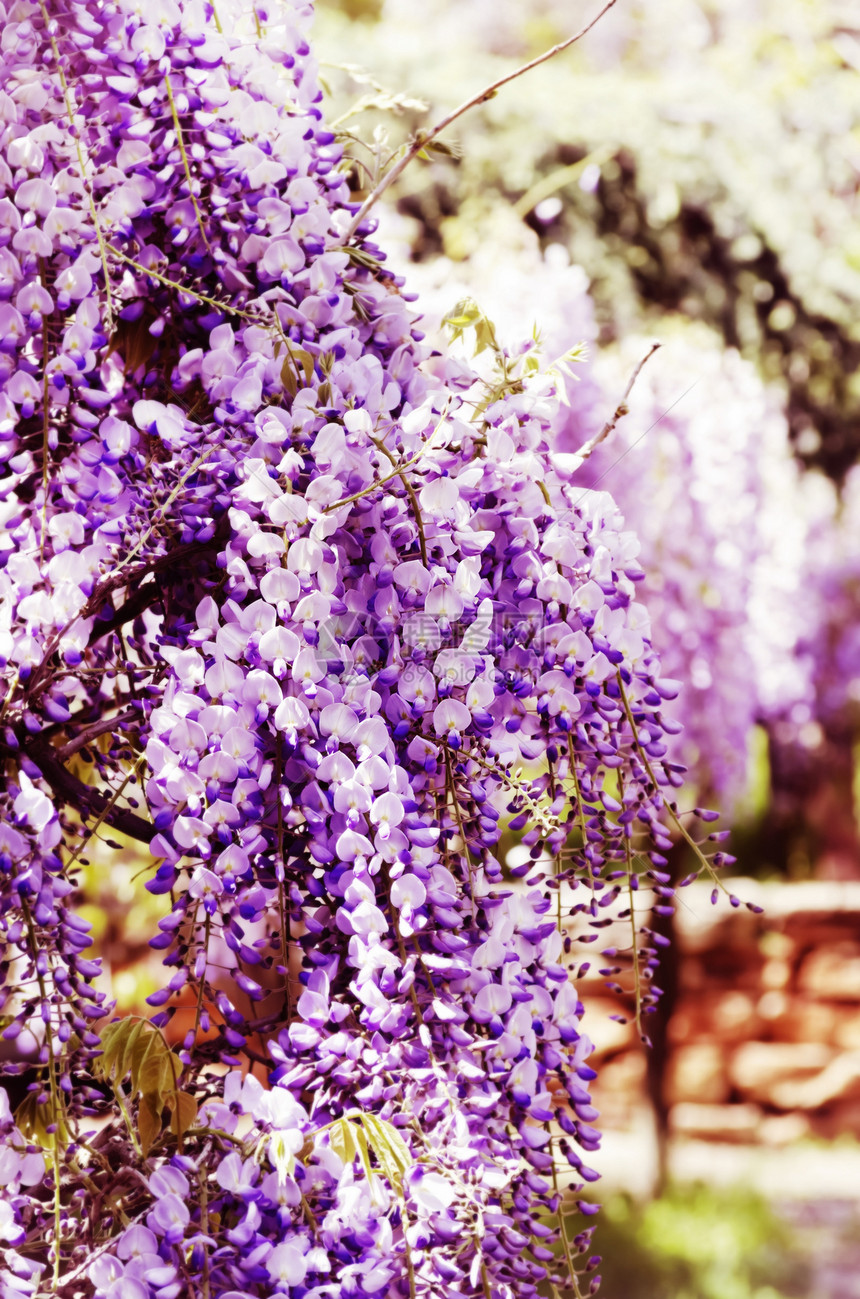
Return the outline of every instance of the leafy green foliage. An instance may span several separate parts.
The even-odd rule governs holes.
[[[502,352],[492,322],[477,303],[471,298],[465,298],[458,302],[451,312],[443,318],[443,325],[448,327],[452,343],[461,340],[469,328],[475,331],[475,352],[476,356],[488,348],[498,355]]]
[[[15,1111],[15,1124],[27,1140],[39,1145],[48,1151],[52,1151],[57,1141],[62,1147],[69,1143],[70,1135],[62,1110],[58,1110],[56,1127],[53,1131],[53,1122],[52,1105],[50,1099],[40,1103],[38,1092],[34,1091],[28,1094]]]
[[[602,1256],[602,1299],[788,1299],[807,1294],[805,1270],[800,1256],[793,1250],[790,1232],[757,1194],[740,1188],[720,1189],[698,1185],[673,1185],[664,1196],[643,1206],[621,1195],[609,1201],[597,1226],[593,1249]]]
[[[118,1094],[125,1080],[130,1079],[130,1097],[140,1097],[138,1113],[138,1134],[142,1151],[145,1156],[161,1134],[163,1110],[170,1110],[170,1129],[180,1142],[195,1120],[197,1113],[197,1103],[189,1093],[181,1091],[177,1085],[182,1069],[181,1063],[169,1047],[160,1031],[147,1020],[135,1016],[108,1024],[101,1034],[102,1050],[94,1061],[94,1070],[110,1083]]]
[[[382,1173],[391,1186],[399,1192],[402,1186],[402,1177],[415,1161],[398,1129],[388,1121],[367,1112],[352,1110],[328,1127],[329,1141],[332,1148],[345,1163],[350,1164],[358,1157],[368,1181],[372,1179],[373,1170],[370,1157],[372,1152]]]

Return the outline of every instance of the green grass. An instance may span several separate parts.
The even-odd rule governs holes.
[[[671,1187],[661,1198],[643,1205],[621,1195],[606,1202],[595,1233],[593,1252],[602,1255],[600,1299],[794,1299],[807,1293],[807,1269],[792,1240],[791,1230],[777,1219],[761,1197],[739,1188],[717,1189],[698,1184]]]

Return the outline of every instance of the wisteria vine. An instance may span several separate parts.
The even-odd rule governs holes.
[[[599,1144],[576,980],[607,929],[622,920],[628,939],[599,952],[601,975],[630,995],[638,1024],[653,1005],[658,942],[636,897],[641,878],[661,909],[673,905],[665,854],[680,833],[712,874],[723,863],[673,803],[683,775],[671,758],[665,705],[678,686],[662,679],[637,591],[637,543],[605,492],[583,492],[555,469],[551,438],[559,374],[490,340],[491,366],[476,370],[423,344],[409,296],[356,215],[337,141],[323,122],[303,0],[251,11],[194,0],[15,0],[0,12],[0,362],[2,757],[0,863],[4,1070],[22,1096],[14,1111],[0,1091],[0,1232],[7,1244],[0,1295],[143,1299],[250,1299],[257,1296],[520,1296],[594,1292],[598,1260],[589,1256],[588,1156]],[[152,944],[165,963],[150,1017],[117,1018],[76,897],[88,844],[114,830],[140,842],[150,891],[165,902]],[[525,865],[509,866],[499,844],[512,831],[528,846]]]

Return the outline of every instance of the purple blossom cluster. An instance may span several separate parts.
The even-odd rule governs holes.
[[[860,472],[857,467],[848,472],[838,497],[828,482],[813,474],[807,475],[805,513],[809,521],[804,552],[804,579],[814,604],[801,639],[801,651],[808,657],[815,699],[808,715],[794,719],[802,725],[812,718],[827,730],[851,733],[856,727],[860,690],[860,556],[857,544],[858,515],[860,511]]]
[[[598,1140],[575,974],[617,916],[633,928],[634,947],[601,952],[602,974],[632,993],[637,1018],[653,1006],[657,945],[636,897],[641,873],[664,909],[673,903],[665,868],[672,826],[693,841],[672,800],[683,771],[669,756],[671,681],[662,679],[638,589],[638,545],[608,495],[574,488],[552,460],[558,377],[497,349],[498,377],[425,347],[401,279],[387,272],[369,221],[345,244],[355,207],[320,107],[304,3],[244,13],[220,3],[14,0],[3,16],[0,158],[0,383],[3,702],[0,873],[5,1044],[32,1041],[7,1071],[26,1097],[14,1115],[0,1109],[0,1175],[12,1189],[0,1225],[11,1247],[0,1284],[3,1299],[39,1291],[122,1299],[378,1296],[531,1296],[545,1281],[581,1294],[595,1285],[585,1193]],[[165,903],[153,943],[166,969],[148,1028],[105,1061],[110,1003],[73,902],[88,839],[116,829],[148,846],[147,888]],[[530,849],[525,866],[508,867],[499,843],[506,828]],[[178,1008],[192,1008],[193,1021],[170,1051]],[[565,1186],[583,1219],[571,1226],[561,1210]]]
[[[803,588],[809,514],[803,482],[789,450],[786,421],[777,397],[736,353],[671,337],[640,375],[630,401],[630,413],[583,466],[576,481],[609,487],[642,544],[641,559],[647,573],[644,594],[664,668],[686,684],[677,715],[685,727],[680,753],[703,794],[728,807],[745,793],[752,727],[809,704],[812,692],[808,659],[801,651],[797,607]],[[628,344],[614,367],[616,386],[646,348],[642,342]]]
[[[708,335],[671,336],[637,378],[626,415],[580,466],[575,453],[594,438],[611,414],[634,367],[649,350],[646,340],[631,339],[613,354],[594,354],[595,325],[585,277],[557,244],[542,253],[520,222],[499,220],[495,238],[504,234],[504,259],[491,241],[458,266],[441,259],[409,267],[410,281],[418,287],[430,327],[441,340],[441,322],[458,297],[473,297],[513,355],[522,350],[531,322],[518,307],[531,288],[535,291],[535,325],[540,350],[548,363],[583,344],[582,357],[559,372],[561,399],[552,417],[555,464],[561,474],[570,473],[583,498],[596,489],[609,490],[640,543],[639,560],[646,575],[642,595],[665,672],[686,684],[673,713],[685,728],[676,749],[702,793],[729,807],[744,795],[753,727],[795,715],[801,726],[814,712],[813,659],[823,659],[834,636],[822,633],[829,619],[824,607],[842,607],[850,596],[850,580],[839,597],[833,588],[802,634],[795,615],[802,590],[823,590],[844,567],[830,552],[847,548],[838,538],[833,502],[818,502],[814,484],[805,482],[790,454],[786,421],[777,396],[737,354],[718,349]],[[854,674],[831,671],[831,693]],[[840,616],[847,629],[853,620],[845,612]]]

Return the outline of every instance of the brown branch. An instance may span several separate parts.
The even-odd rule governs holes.
[[[38,768],[56,797],[79,812],[83,817],[100,816],[111,801],[110,796],[84,783],[64,767],[58,757],[58,752],[40,734],[30,737],[20,736],[21,747]],[[156,833],[155,826],[130,810],[116,807],[110,810],[104,818],[105,823],[134,839],[149,844]]]
[[[646,363],[662,345],[658,342],[654,342],[647,353],[643,356],[633,371],[622,396],[614,412],[595,436],[580,447],[575,454],[582,461],[588,458],[596,448],[600,444],[613,432],[619,420],[629,413],[627,402],[634,385]]]
[[[77,734],[74,738],[55,750],[56,756],[63,765],[66,760],[100,735],[120,728],[126,723],[140,718],[139,709],[130,709],[124,713],[93,723]]]
[[[93,627],[87,643],[89,649],[107,635],[123,626],[157,602],[161,595],[161,590],[157,582],[145,582],[136,587],[135,591],[120,607],[111,618],[102,621],[98,620]]]
[[[498,79],[456,108],[431,129],[416,135],[401,158],[383,177],[355,215],[342,240],[344,244],[349,242],[368,213],[388,187],[395,181],[413,159],[457,119],[473,108],[494,97],[500,88],[569,48],[587,34],[614,4],[617,0],[608,0],[598,14],[576,33],[515,70]]]
[[[44,678],[52,657],[59,645],[61,639],[73,622],[96,615],[103,606],[106,599],[116,591],[132,586],[139,586],[147,575],[162,572],[184,564],[190,558],[210,552],[220,544],[227,527],[226,515],[212,538],[205,542],[191,542],[178,546],[159,557],[132,567],[122,568],[111,574],[98,584],[82,608],[62,627],[57,630],[48,642],[42,659],[32,673],[22,698],[31,699]],[[123,624],[116,621],[120,611],[113,618],[105,621],[104,628],[94,640]],[[123,618],[123,622],[136,615],[134,608],[130,615]],[[182,577],[186,575],[187,570],[182,569]]]
[[[422,561],[425,568],[429,568],[425,529],[417,494],[406,476],[403,466],[398,465],[396,458],[385,445],[384,440],[371,439],[375,445],[389,460],[395,467],[395,473],[400,477],[410,501],[415,518]]]

